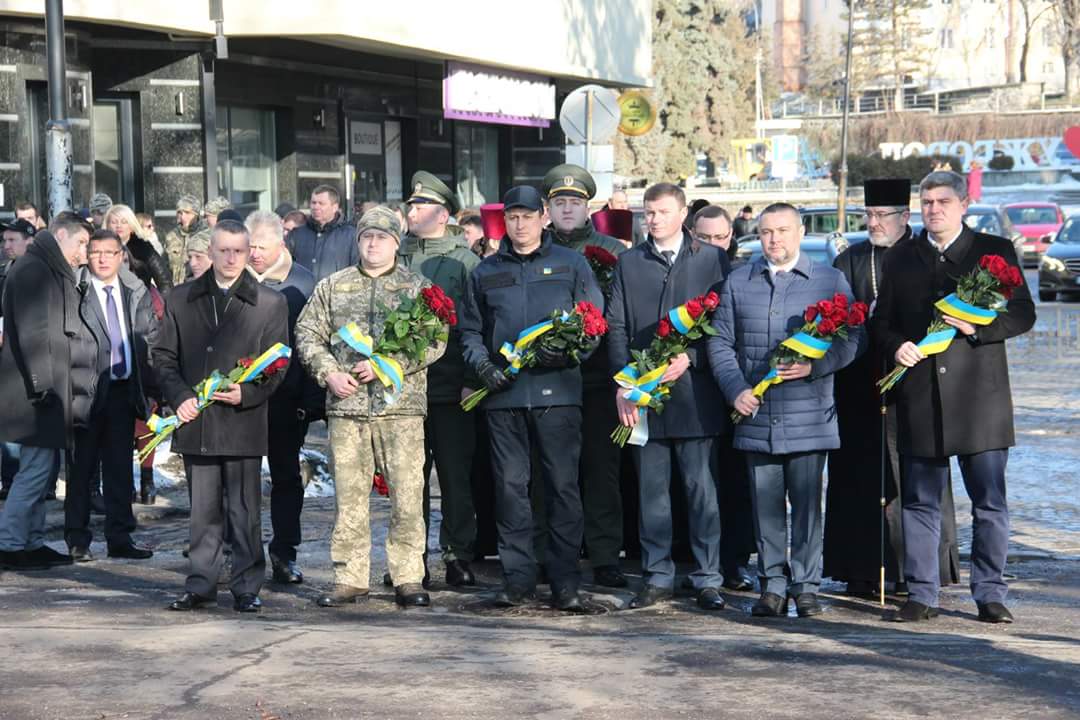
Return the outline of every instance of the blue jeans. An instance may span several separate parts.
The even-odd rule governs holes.
[[[21,550],[32,551],[44,545],[44,533],[46,510],[46,498],[51,480],[56,477],[59,467],[59,454],[56,448],[42,448],[23,445],[20,452],[20,466],[0,516],[0,550],[12,552]]]

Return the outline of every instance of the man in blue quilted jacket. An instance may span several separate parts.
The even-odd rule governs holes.
[[[799,617],[809,617],[822,612],[817,596],[821,578],[822,536],[822,478],[828,450],[840,447],[833,395],[833,374],[853,361],[866,345],[862,326],[849,331],[846,339],[837,337],[822,359],[776,366],[782,382],[773,386],[759,399],[751,390],[770,371],[770,358],[779,344],[803,326],[805,308],[840,292],[853,301],[851,290],[843,274],[830,266],[812,261],[799,247],[805,231],[797,208],[782,202],[765,207],[758,220],[763,257],[734,270],[725,285],[712,323],[718,334],[708,340],[709,364],[724,397],[744,419],[735,427],[734,448],[747,452],[762,595],[751,610],[754,617],[786,616],[789,596],[794,598]],[[787,500],[792,514],[790,584],[784,572],[787,559]]]

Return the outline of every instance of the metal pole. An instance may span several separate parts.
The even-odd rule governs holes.
[[[586,127],[585,152],[584,165],[586,170],[591,173],[591,154],[592,138],[593,116],[593,100],[594,98],[592,89],[586,92]]]
[[[846,231],[846,207],[847,175],[848,171],[847,158],[848,125],[850,94],[850,80],[852,56],[853,22],[855,10],[854,3],[849,2],[846,54],[844,84],[844,97],[841,140],[841,165],[839,173],[838,204],[838,231],[842,232]]]
[[[218,185],[217,112],[214,57],[207,53],[201,59],[200,70],[201,89],[204,161],[206,174],[204,188],[206,199],[210,200],[218,195]]]
[[[62,0],[47,0],[45,9],[47,49],[49,109],[50,118],[46,126],[46,154],[49,214],[51,218],[63,211],[72,209],[72,182],[73,166],[71,132],[66,113],[66,72],[64,22]]]

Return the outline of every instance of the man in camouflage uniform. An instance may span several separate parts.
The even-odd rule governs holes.
[[[459,405],[466,382],[466,371],[459,335],[455,329],[451,334],[445,355],[428,369],[428,415],[425,425],[425,481],[429,478],[432,465],[436,468],[440,487],[442,519],[439,540],[446,571],[446,583],[452,586],[475,585],[475,577],[468,564],[473,560],[477,525],[472,496],[471,474],[476,438],[476,416],[463,411]],[[460,204],[455,193],[431,173],[420,171],[413,175],[408,217],[409,233],[403,239],[399,257],[401,263],[442,288],[459,308],[463,300],[469,273],[481,261],[468,247],[459,227],[447,225],[450,216],[457,212]],[[469,384],[474,388],[479,384],[475,380]]]
[[[206,224],[211,230],[216,224],[219,216],[223,211],[234,208],[230,202],[226,197],[218,196],[207,202],[203,211]]]
[[[623,518],[620,485],[620,448],[609,440],[610,431],[619,423],[614,400],[615,385],[608,368],[606,348],[603,344],[582,366],[583,391],[582,448],[579,467],[584,515],[584,538],[596,584],[612,587],[626,587],[627,581],[619,567],[619,556],[623,542]],[[543,193],[546,199],[555,243],[584,254],[587,247],[596,246],[618,257],[627,247],[615,238],[597,232],[590,219],[588,203],[596,194],[595,180],[585,168],[570,163],[552,168],[543,179]],[[534,487],[542,489],[542,484],[534,482]],[[606,299],[608,288],[602,288]],[[533,517],[544,518],[543,512]]]
[[[357,225],[360,265],[346,268],[320,280],[296,324],[296,341],[299,358],[311,376],[327,390],[327,410],[332,469],[336,486],[336,519],[330,546],[335,575],[335,587],[317,600],[320,606],[333,607],[365,598],[369,591],[371,538],[368,507],[373,475],[379,469],[389,486],[392,509],[386,548],[397,603],[405,607],[430,605],[430,599],[421,584],[424,573],[425,524],[422,511],[423,457],[417,450],[424,444],[424,419],[427,409],[426,367],[444,354],[445,342],[429,348],[422,363],[415,363],[400,355],[394,357],[402,366],[404,381],[401,393],[393,404],[386,403],[384,388],[369,363],[336,335],[339,328],[353,321],[377,342],[382,333],[387,309],[397,308],[403,296],[414,297],[431,283],[396,263],[401,226],[393,211],[380,206],[366,212]]]
[[[188,243],[191,236],[206,226],[201,220],[202,202],[195,195],[186,194],[179,198],[176,205],[176,226],[167,233],[165,240],[165,251],[172,273],[174,286],[181,284],[186,281]],[[205,246],[201,251],[205,253],[209,243],[209,236],[207,232]]]

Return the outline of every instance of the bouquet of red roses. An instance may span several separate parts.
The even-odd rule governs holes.
[[[214,393],[233,384],[251,383],[260,384],[282,370],[288,365],[292,349],[279,342],[254,360],[246,357],[238,360],[236,365],[227,375],[215,370],[193,388],[198,402],[196,411],[200,413],[215,402],[213,398]],[[153,438],[137,453],[138,460],[141,464],[151,453],[183,423],[177,415],[163,418],[154,413],[145,423],[151,432],[138,439]]]
[[[606,249],[593,245],[587,245],[584,250],[584,256],[588,262],[602,290],[606,295],[613,280],[615,266],[617,262],[617,257]]]
[[[542,348],[567,355],[574,363],[580,362],[581,353],[593,348],[608,328],[601,312],[595,305],[586,301],[578,302],[571,312],[557,310],[553,312],[550,319],[527,328],[520,333],[514,344],[504,343],[499,352],[510,362],[503,372],[511,379],[522,370],[535,366],[537,349]],[[469,394],[460,404],[465,411],[472,411],[490,392],[486,387]]]
[[[925,356],[942,353],[948,348],[957,330],[943,321],[943,317],[948,316],[963,320],[977,326],[989,325],[1000,313],[1006,312],[1005,306],[1016,288],[1025,283],[1020,268],[1010,264],[998,255],[985,255],[980,258],[978,267],[958,279],[956,291],[935,303],[935,317],[927,329],[927,335],[916,345]],[[902,379],[908,368],[899,365],[877,382],[882,394],[892,388]]]
[[[400,364],[390,354],[401,354],[416,363],[422,362],[427,349],[438,342],[445,342],[449,335],[449,327],[457,325],[457,316],[453,301],[437,284],[422,288],[417,299],[402,295],[398,306],[392,310],[384,306],[379,307],[385,316],[383,333],[376,344],[354,321],[338,329],[337,336],[359,354],[370,360],[372,369],[386,389],[384,397],[388,404],[394,404],[401,390],[404,374]]]
[[[717,334],[710,324],[712,314],[719,305],[720,299],[716,292],[710,291],[670,310],[659,322],[655,334],[647,349],[630,351],[634,361],[626,366],[614,376],[616,383],[627,391],[622,396],[639,407],[639,420],[633,428],[619,424],[611,434],[612,440],[622,448],[627,443],[644,446],[648,439],[647,410],[652,409],[658,413],[663,411],[665,397],[670,393],[670,384],[661,381],[672,359],[686,351],[690,344],[704,336]]]
[[[867,306],[859,301],[849,305],[846,295],[837,292],[831,300],[823,300],[806,308],[803,316],[804,324],[795,334],[781,342],[770,359],[770,372],[752,389],[753,395],[761,399],[769,387],[784,381],[778,376],[777,365],[788,365],[824,357],[832,343],[834,337],[847,338],[847,329],[863,325],[868,315]],[[745,417],[734,410],[731,414],[732,423],[739,424]]]

